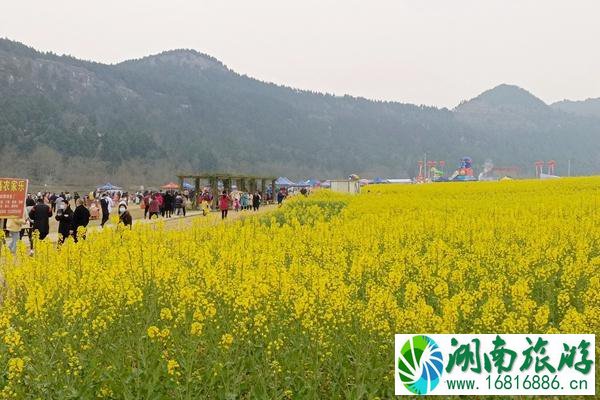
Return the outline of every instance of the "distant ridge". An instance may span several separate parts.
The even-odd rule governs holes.
[[[583,116],[587,116],[596,117],[600,118],[600,98],[593,99],[589,99],[581,101],[575,101],[565,100],[554,103],[552,105],[553,108],[567,112]]]
[[[416,174],[416,163],[426,152],[431,159],[446,160],[451,169],[460,156],[469,155],[474,159],[476,169],[490,157],[498,165],[515,165],[528,172],[536,159],[554,159],[558,161],[558,174],[568,159],[577,159],[575,173],[600,172],[600,159],[596,153],[600,140],[600,117],[565,110],[564,104],[550,106],[522,88],[503,84],[459,105],[453,110],[343,96],[335,96],[263,82],[232,71],[219,60],[194,50],[180,49],[110,65],[42,52],[10,40],[0,38],[0,167],[5,174],[28,176],[41,184],[64,181],[93,182],[120,179],[119,184],[150,184],[172,179],[176,170],[221,171],[278,174],[294,179],[312,176],[328,178],[343,177],[355,172],[363,176],[407,177]]]
[[[543,101],[526,90],[514,85],[502,84],[482,93],[476,97],[468,101],[463,102],[454,109],[457,111],[464,111],[474,105],[477,107],[496,108],[518,111],[549,111],[549,106]]]

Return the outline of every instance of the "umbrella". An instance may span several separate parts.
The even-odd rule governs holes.
[[[169,182],[161,187],[162,189],[171,190],[179,189],[179,185],[173,182]]]
[[[110,183],[107,183],[98,187],[97,188],[98,191],[109,191],[118,190],[122,190],[122,188],[114,185]]]
[[[183,188],[189,190],[191,190],[195,188],[195,186],[189,183],[185,182],[183,184]]]

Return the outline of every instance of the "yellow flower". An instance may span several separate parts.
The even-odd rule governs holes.
[[[167,365],[168,374],[171,375],[179,375],[178,369],[180,367],[177,361],[173,359],[169,359],[171,360],[168,360]]]
[[[163,339],[165,339],[169,337],[171,333],[170,329],[168,328],[164,328],[160,331],[159,336]]]
[[[16,330],[12,328],[9,328],[6,332],[3,338],[3,342],[7,345],[10,353],[14,353],[16,349],[20,347],[22,345],[22,341],[20,333]]]
[[[21,358],[15,357],[17,358],[10,358],[8,362],[8,376],[9,380],[13,380],[19,377],[22,373],[24,369],[24,364],[25,366],[24,360]]]
[[[199,322],[193,322],[191,325],[191,329],[190,331],[191,335],[198,336],[200,336],[202,333],[203,328],[203,324]]]
[[[154,326],[150,326],[147,330],[147,334],[150,339],[154,339],[156,337],[160,334],[160,330],[158,327]]]
[[[129,290],[126,292],[126,304],[128,305],[132,305],[141,302],[143,298],[143,294],[141,290],[138,288],[134,288]]]
[[[162,308],[160,312],[160,317],[162,320],[166,320],[169,321],[173,319],[173,316],[171,310],[168,308]]]
[[[37,242],[35,255],[1,253],[9,258],[0,266],[4,287],[0,317],[0,357],[5,363],[5,384],[0,396],[22,398],[25,383],[28,397],[40,398],[63,391],[63,386],[75,388],[98,364],[132,383],[130,397],[143,397],[133,376],[141,364],[139,352],[132,352],[129,338],[147,335],[154,347],[144,356],[155,356],[173,381],[183,373],[184,360],[206,359],[206,368],[190,368],[190,392],[219,393],[223,386],[235,385],[228,365],[247,365],[251,356],[265,357],[264,371],[250,372],[244,377],[251,388],[260,372],[273,375],[273,392],[287,399],[305,388],[295,386],[293,373],[312,381],[320,378],[319,397],[342,398],[336,377],[353,374],[336,370],[335,356],[345,359],[342,368],[350,368],[359,359],[380,370],[388,369],[392,334],[410,332],[455,333],[575,333],[600,331],[600,234],[596,208],[600,177],[543,181],[481,182],[462,185],[373,185],[355,197],[321,190],[307,197],[297,196],[265,215],[240,212],[243,218],[214,225],[217,215],[190,219],[173,229],[171,224],[137,224],[130,230],[105,229],[88,231],[87,239],[57,247],[49,241]],[[95,396],[122,398],[116,389],[98,381]],[[386,397],[389,386],[347,381],[366,385],[371,397]],[[44,356],[51,347],[65,356],[49,370]],[[36,371],[51,383],[41,385],[26,373]],[[212,337],[221,351],[211,351]]]
[[[227,334],[223,334],[220,341],[220,345],[225,348],[228,349],[232,344],[234,339],[232,335],[228,333]]]
[[[98,393],[98,397],[101,398],[110,398],[114,396],[113,390],[105,386],[102,386],[99,391]]]
[[[25,305],[28,314],[37,317],[43,312],[46,301],[46,292],[44,288],[41,284],[37,284],[31,288],[26,300]]]

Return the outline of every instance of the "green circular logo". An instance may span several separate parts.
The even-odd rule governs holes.
[[[429,393],[439,384],[443,369],[443,355],[436,342],[427,336],[420,335],[410,338],[402,347],[397,362],[399,373],[399,377],[402,382],[409,391],[415,394],[422,395]]]

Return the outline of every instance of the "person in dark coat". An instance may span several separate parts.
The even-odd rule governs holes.
[[[142,201],[144,205],[144,220],[148,216],[150,207],[151,195],[151,193],[150,192],[146,192],[143,197]]]
[[[72,233],[73,214],[74,214],[67,200],[63,200],[62,203],[56,205],[57,210],[55,219],[59,222],[58,231],[58,245],[62,244]]]
[[[100,202],[102,214],[101,227],[103,227],[105,223],[109,220],[110,210],[111,204],[112,202],[109,197],[108,194],[105,193],[102,198]]]
[[[51,211],[54,212],[56,208],[56,200],[58,196],[54,193],[53,193],[49,196],[48,200],[49,199],[51,207]]]
[[[49,218],[52,216],[52,212],[49,206],[44,203],[43,197],[39,197],[35,206],[31,209],[29,213],[29,217],[33,222],[33,226],[32,228],[34,232],[37,231],[39,235],[39,240],[44,240],[49,232]],[[32,249],[33,247],[33,241],[32,243]]]
[[[90,214],[89,210],[85,207],[84,202],[80,197],[76,202],[76,207],[73,214],[73,220],[72,224],[73,236],[75,242],[79,241],[78,240],[77,231],[80,226],[86,228],[89,223],[90,218]],[[83,234],[82,238],[85,239],[85,234]]]
[[[172,193],[168,191],[164,194],[164,216],[167,218],[171,218],[174,206],[174,198]]]
[[[181,215],[182,212],[185,218],[186,214],[185,201],[182,195],[178,193],[175,198],[174,204],[175,204],[176,215]]]
[[[258,211],[261,203],[261,196],[258,191],[256,192],[255,192],[252,198],[252,202],[253,208],[254,211]]]
[[[26,201],[26,205],[27,207],[31,207],[35,206],[35,201],[31,195],[27,195]]]
[[[281,188],[277,194],[277,201],[278,205],[281,205],[285,197],[285,195],[282,189]]]
[[[123,224],[125,226],[131,228],[132,224],[132,217],[128,210],[127,209],[127,205],[123,200],[119,205],[118,212],[119,210],[119,222]]]

